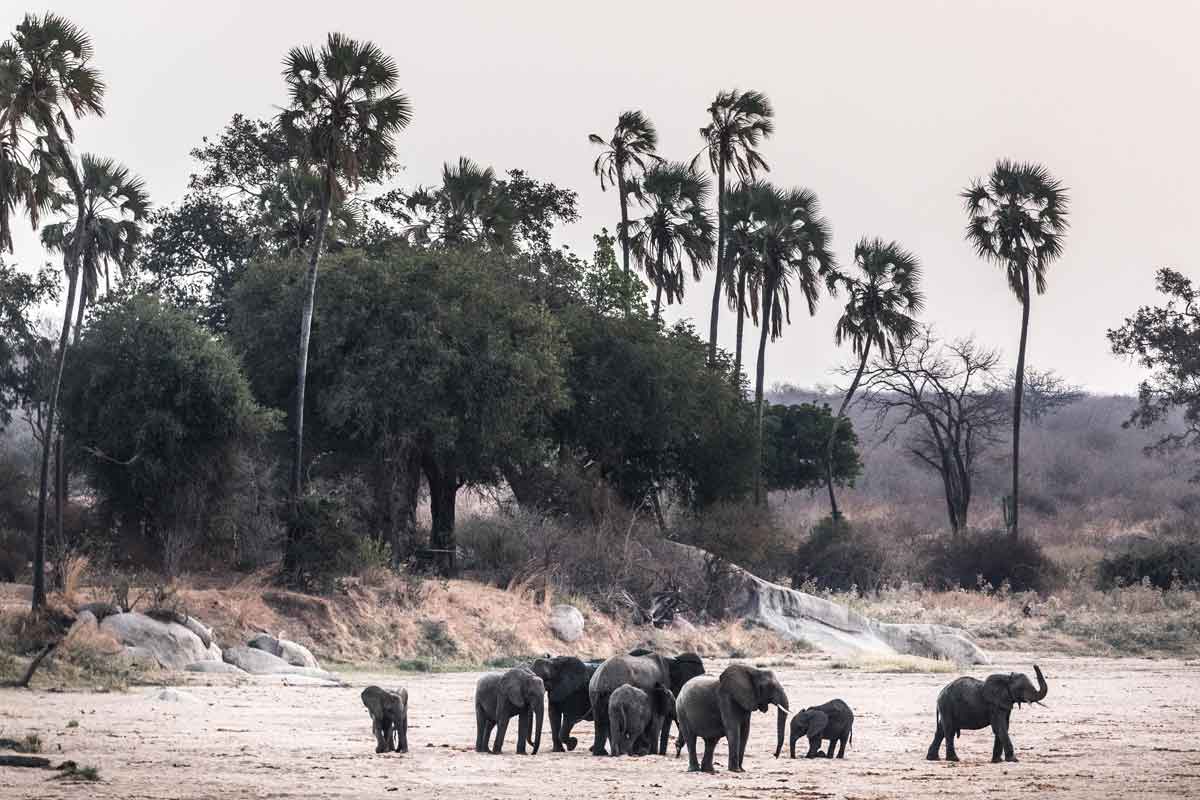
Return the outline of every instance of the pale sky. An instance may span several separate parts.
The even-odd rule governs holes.
[[[193,166],[187,152],[238,113],[267,118],[285,98],[279,63],[290,46],[320,42],[331,29],[373,40],[395,59],[416,116],[398,141],[404,184],[435,182],[443,162],[465,154],[500,171],[514,167],[579,192],[582,221],[564,233],[564,242],[590,255],[592,232],[617,220],[617,197],[599,190],[588,132],[609,133],[620,111],[640,108],[658,125],[661,155],[683,161],[697,152],[707,104],[718,90],[737,87],[764,90],[776,108],[776,134],[763,148],[773,182],[815,190],[832,225],[836,252],[844,265],[861,235],[893,238],[920,256],[925,268],[926,318],[945,336],[974,335],[1015,359],[1020,311],[998,267],[978,261],[962,238],[965,220],[958,194],[973,177],[985,175],[998,157],[1041,161],[1071,189],[1072,223],[1064,258],[1050,269],[1048,294],[1034,299],[1028,362],[1100,392],[1132,392],[1140,372],[1110,355],[1104,332],[1154,297],[1153,270],[1167,264],[1192,274],[1200,179],[1200,4],[1066,0],[1026,2],[617,2],[324,2],[65,0],[52,8],[89,30],[108,86],[107,117],[78,125],[79,149],[118,158],[144,177],[157,205],[177,201]],[[850,357],[831,342],[838,305],[827,300],[814,319],[797,308],[785,337],[768,349],[768,382],[833,383],[832,369]],[[709,276],[669,315],[692,317],[706,336],[711,284]],[[18,233],[17,259],[29,267],[45,259],[27,227]],[[22,15],[19,5],[8,2],[0,21],[10,30]],[[722,344],[733,347],[733,317],[723,311]]]

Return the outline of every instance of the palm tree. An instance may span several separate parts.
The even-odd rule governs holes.
[[[715,362],[720,304],[723,283],[727,280],[725,241],[727,231],[726,208],[726,187],[727,173],[731,170],[744,182],[754,181],[758,169],[769,171],[768,166],[756,149],[763,140],[773,134],[773,109],[765,94],[752,90],[744,91],[734,90],[719,92],[708,108],[711,122],[699,131],[706,145],[697,158],[707,153],[709,165],[717,177],[718,229],[715,285],[713,294],[709,340],[709,360]]]
[[[760,250],[756,243],[755,234],[757,223],[753,215],[754,184],[741,183],[728,192],[725,199],[726,243],[725,247],[726,293],[731,307],[737,314],[734,379],[740,382],[742,369],[744,337],[744,323],[747,316],[758,322],[758,297],[760,270]]]
[[[306,164],[284,166],[279,170],[273,183],[263,188],[257,198],[259,208],[267,225],[269,237],[276,242],[281,252],[287,254],[300,253],[313,241],[320,216],[322,180],[320,175]],[[361,222],[357,207],[351,204],[336,202],[330,207],[325,236],[327,241],[343,242],[355,233]]]
[[[756,374],[755,402],[757,415],[755,503],[765,503],[762,481],[765,355],[768,341],[780,337],[785,322],[790,324],[790,293],[793,282],[804,297],[810,315],[815,313],[823,279],[830,294],[835,292],[835,259],[830,249],[830,233],[827,221],[818,215],[819,209],[816,195],[807,189],[781,190],[769,184],[759,182],[750,187],[755,241],[760,253],[761,274],[760,281],[760,337]]]
[[[0,45],[0,178],[0,242],[11,249],[9,215],[21,204],[36,229],[40,212],[48,208],[56,194],[54,183],[64,180],[76,207],[76,230],[83,230],[86,204],[83,184],[68,145],[75,139],[71,119],[103,114],[104,83],[89,62],[93,53],[90,36],[64,18],[50,13],[40,16],[26,15],[10,39]],[[53,430],[80,274],[80,254],[72,245],[63,250],[64,269],[68,277],[68,289],[54,378],[46,412],[45,431]],[[33,610],[45,605],[44,569],[46,509],[50,456],[55,437],[46,434],[43,441],[34,560]]]
[[[444,163],[442,186],[434,188],[423,187],[415,190],[405,202],[409,211],[422,213],[424,217],[408,227],[407,234],[414,241],[425,244],[435,242],[451,246],[471,242],[498,247],[506,247],[512,244],[515,210],[501,193],[494,169],[482,166],[465,156],[461,156],[456,164]]]
[[[833,520],[840,518],[833,486],[833,460],[838,431],[846,410],[860,383],[872,346],[891,355],[897,345],[906,342],[915,332],[917,324],[915,317],[924,307],[924,298],[919,288],[921,269],[918,259],[895,242],[863,238],[855,247],[854,260],[858,275],[839,274],[836,279],[849,297],[835,329],[835,342],[839,345],[848,340],[859,359],[857,371],[834,419],[828,441],[826,457],[826,479]]]
[[[1022,305],[1021,332],[1014,386],[1012,488],[1005,507],[1010,534],[1015,538],[1018,534],[1020,433],[1026,349],[1031,298],[1031,281],[1039,296],[1045,292],[1047,267],[1061,255],[1068,222],[1068,202],[1066,188],[1041,165],[999,160],[987,181],[975,180],[962,194],[969,219],[965,236],[980,257],[998,264],[1005,269],[1009,287]]]
[[[662,160],[655,152],[657,145],[657,131],[641,111],[627,111],[620,114],[611,138],[607,140],[595,133],[589,135],[589,141],[606,149],[596,158],[593,167],[594,173],[600,178],[602,190],[606,190],[608,185],[616,185],[619,198],[621,219],[618,231],[622,249],[623,269],[627,283],[629,278],[629,266],[630,244],[625,232],[629,228],[628,195],[638,193],[638,174],[646,171],[648,165]],[[626,317],[631,312],[626,299]]]
[[[293,48],[285,58],[283,75],[290,94],[290,106],[279,115],[279,126],[300,160],[316,172],[320,179],[320,204],[307,272],[299,336],[296,402],[294,414],[294,452],[291,480],[292,499],[300,498],[303,487],[303,428],[308,349],[311,331],[319,259],[331,209],[343,202],[348,190],[383,177],[393,166],[395,151],[393,137],[411,122],[412,112],[408,98],[397,90],[398,72],[394,61],[371,42],[360,42],[338,33],[330,33],[319,53],[310,47]]]
[[[685,282],[684,260],[690,262],[694,281],[699,280],[702,267],[712,263],[713,225],[707,207],[710,185],[708,179],[698,174],[689,165],[678,163],[663,163],[651,167],[644,174],[641,190],[649,211],[644,217],[631,223],[627,238],[646,275],[657,288],[653,311],[655,320],[660,319],[664,291],[668,303],[682,302]]]

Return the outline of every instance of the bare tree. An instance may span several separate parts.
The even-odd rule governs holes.
[[[1027,366],[1024,378],[1024,397],[1022,405],[1023,418],[1036,426],[1059,410],[1078,402],[1087,395],[1081,387],[1071,384],[1053,370],[1038,370]],[[1010,398],[1016,383],[1016,373],[1009,373],[1008,384]]]
[[[879,353],[863,373],[861,402],[876,412],[875,425],[884,432],[884,440],[899,435],[908,435],[907,448],[916,461],[937,473],[942,480],[951,530],[955,536],[966,530],[974,480],[981,454],[1002,439],[1004,426],[1009,422],[1005,391],[997,384],[995,371],[1000,359],[999,352],[981,347],[971,338],[945,343],[938,341],[927,326],[910,340],[893,351]]]

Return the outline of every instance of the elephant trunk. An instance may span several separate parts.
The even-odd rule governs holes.
[[[1047,696],[1048,690],[1048,686],[1041,670],[1039,666],[1034,665],[1034,668],[1038,684],[1038,691],[1033,702],[1039,702]]]
[[[532,754],[536,755],[540,746],[543,724],[545,703],[544,698],[540,698],[534,708],[536,720],[534,739],[532,745]]]
[[[778,757],[782,749],[784,741],[789,709],[788,699],[782,687],[778,686],[773,694],[772,701],[777,707],[777,746],[775,756]]]

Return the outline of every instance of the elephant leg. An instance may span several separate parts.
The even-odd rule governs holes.
[[[741,768],[739,758],[742,751],[741,746],[741,725],[740,720],[735,720],[726,724],[726,736],[728,751],[727,769],[731,772],[740,772]]]
[[[837,756],[838,759],[843,759],[846,747],[848,736],[844,734],[840,740],[840,744],[839,749]],[[831,755],[833,748],[833,743],[831,743]]]
[[[645,734],[647,746],[647,754],[658,755],[665,755],[666,749],[666,740],[669,735],[669,720],[663,725],[664,719],[657,716],[653,716]]]
[[[695,772],[701,770],[697,756],[697,737],[689,734],[684,739],[686,747],[688,751],[688,772]]]
[[[400,719],[397,725],[398,736],[397,751],[403,753],[408,753],[407,730],[407,716],[406,712]]]
[[[706,737],[704,740],[705,746],[701,768],[701,772],[715,773],[713,762],[713,758],[715,753],[715,747],[719,737]]]
[[[1005,760],[1009,762],[1014,762],[1019,761],[1015,755],[1014,749],[1011,738],[1009,734],[1009,712],[1003,714],[1001,732]]]
[[[552,752],[564,752],[562,728],[563,716],[560,708],[556,705],[551,705],[549,711],[552,740]]]
[[[487,716],[481,705],[477,703],[476,708],[477,735],[476,744],[476,752],[488,752],[488,739],[490,735],[491,728],[490,721]]]
[[[526,755],[526,743],[531,742],[532,714],[531,710],[527,709],[520,712],[518,716],[518,734],[516,752],[521,755]]]
[[[837,742],[835,739],[829,739],[829,747],[827,752],[826,757],[830,759],[834,758],[834,753]]]
[[[811,737],[809,739],[809,748],[805,758],[812,759],[821,755],[821,741],[819,738]]]
[[[795,760],[796,756],[796,743],[800,737],[794,734],[790,736],[789,746],[790,748],[790,757]]]
[[[510,717],[506,708],[496,721],[496,732],[494,744],[491,752],[498,754],[502,752],[502,747],[509,722]]]
[[[372,719],[372,730],[377,742],[376,753],[381,753],[386,752],[387,746],[386,738],[385,738],[381,721],[373,716]]]
[[[936,726],[934,738],[927,752],[927,760],[935,761],[940,760],[940,756],[939,751],[944,738],[942,724],[940,719]]]
[[[573,751],[578,743],[578,739],[570,735],[573,725],[579,720],[569,714],[564,714],[560,734],[560,739],[562,743],[568,751]]]
[[[957,729],[951,728],[945,731],[946,751],[946,760],[956,762],[959,760],[955,747],[955,740],[958,734]]]
[[[605,745],[609,736],[609,721],[607,709],[607,696],[594,699],[593,705],[594,727],[595,739],[591,751],[593,755],[600,756],[606,755]]]

